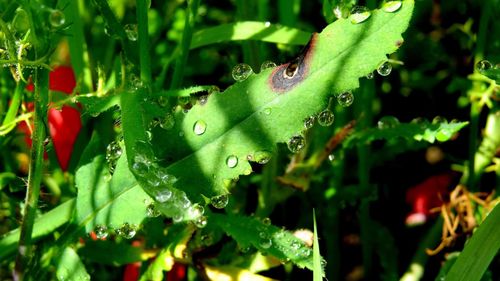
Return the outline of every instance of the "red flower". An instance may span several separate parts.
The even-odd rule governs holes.
[[[50,108],[48,111],[48,117],[49,129],[53,142],[57,158],[61,168],[65,171],[67,170],[71,157],[72,151],[82,125],[79,111],[71,106],[64,106],[60,109]],[[59,91],[71,95],[76,85],[75,77],[72,68],[65,66],[59,66],[49,73],[49,89],[53,91]],[[26,133],[26,141],[31,147],[31,133],[25,124],[21,124],[20,129]],[[33,84],[28,84],[27,90],[32,91],[34,88]]]
[[[426,222],[430,214],[430,210],[441,205],[443,196],[449,193],[447,189],[450,186],[454,178],[453,174],[449,173],[445,173],[429,177],[421,183],[409,188],[406,194],[406,200],[408,204],[412,205],[412,210],[406,219],[406,225],[412,226],[422,224]]]

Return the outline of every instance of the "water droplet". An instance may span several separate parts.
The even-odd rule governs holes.
[[[326,268],[327,262],[324,258],[321,258],[320,263],[323,270]]]
[[[482,60],[476,63],[476,68],[479,72],[483,72],[488,70],[492,68],[494,66],[487,60]]]
[[[385,2],[382,7],[382,10],[386,12],[394,12],[400,9],[402,5],[402,2],[400,1],[387,1],[389,2]]]
[[[270,115],[271,111],[271,108],[265,108],[265,110],[264,108],[262,112],[266,115]]]
[[[164,118],[162,118],[159,122],[159,124],[162,129],[169,130],[173,128],[175,124],[175,120],[174,116],[170,113],[167,113]]]
[[[242,63],[235,66],[232,71],[232,75],[233,79],[239,82],[246,80],[253,72],[252,68],[247,64]]]
[[[287,143],[288,148],[292,153],[296,153],[303,149],[304,148],[306,143],[304,137],[299,135],[291,137]]]
[[[382,76],[387,76],[391,73],[392,69],[392,65],[387,61],[386,61],[379,65],[379,67],[377,69],[377,73]]]
[[[199,204],[195,204],[191,206],[191,213],[193,217],[199,217],[203,215],[205,210],[203,206]]]
[[[310,116],[305,119],[304,120],[304,127],[305,129],[309,129],[312,128],[315,122],[315,118],[314,116]]]
[[[166,107],[168,104],[168,99],[165,97],[163,96],[161,96],[157,98],[157,102],[160,107]]]
[[[203,95],[198,97],[198,101],[200,105],[205,105],[207,103],[208,99],[208,95]]]
[[[146,213],[147,217],[151,217],[151,218],[160,216],[161,213],[157,210],[154,204],[149,204],[146,209]]]
[[[447,121],[444,117],[440,116],[437,116],[433,118],[432,123],[432,124],[436,124],[447,123]]]
[[[262,218],[262,223],[267,226],[271,225],[271,219],[267,217],[263,219]]]
[[[204,244],[202,245],[208,246],[212,244],[213,240],[212,236],[210,235],[203,235],[202,237],[201,235],[201,239],[200,237],[202,243]]]
[[[344,17],[344,14],[342,10],[343,10],[341,6],[337,6],[333,9],[333,13],[334,15],[337,19],[340,19]]]
[[[335,160],[335,155],[333,154],[329,154],[328,156],[328,160],[332,162],[333,161]]]
[[[392,116],[383,116],[377,123],[377,127],[380,129],[387,129],[396,127],[400,122],[399,121],[396,117]]]
[[[253,160],[259,164],[264,164],[268,163],[272,155],[271,152],[267,151],[256,151],[253,156]]]
[[[107,238],[109,234],[108,231],[107,227],[104,225],[96,225],[94,229],[94,233],[95,233],[97,238],[102,240]]]
[[[57,28],[58,27],[62,26],[65,22],[65,16],[63,12],[59,10],[52,10],[49,15],[49,22],[52,26]]]
[[[333,124],[334,120],[334,116],[333,112],[328,109],[326,109],[318,114],[318,123],[322,126],[329,126]]]
[[[276,63],[275,63],[271,61],[265,61],[261,64],[260,71],[261,72],[267,69],[276,67],[277,66]]]
[[[237,166],[238,162],[238,160],[237,156],[233,155],[231,155],[226,158],[226,164],[229,168],[233,168]]]
[[[272,245],[272,240],[270,238],[264,237],[265,238],[260,238],[259,242],[259,246],[263,248],[264,249],[269,249]]]
[[[142,176],[146,175],[149,171],[149,167],[148,164],[142,161],[135,161],[132,165],[132,169],[134,170],[137,175]]]
[[[173,222],[177,223],[182,221],[183,219],[183,214],[179,213],[175,214],[172,217]]]
[[[135,227],[130,225],[129,223],[125,223],[117,230],[117,234],[127,239],[130,239],[134,237],[137,231]]]
[[[228,203],[228,195],[224,194],[223,195],[215,196],[210,199],[211,201],[211,205],[216,208],[218,209],[222,209],[226,207]]]
[[[374,74],[375,73],[371,72],[367,74],[366,77],[368,79],[373,79],[374,78]]]
[[[193,132],[197,135],[201,135],[205,133],[207,126],[207,125],[203,120],[199,120],[195,122],[193,126]]]
[[[206,216],[201,216],[196,219],[195,219],[194,223],[196,226],[196,227],[200,228],[204,228],[207,224],[208,223],[207,218]]]
[[[169,200],[172,196],[172,191],[168,189],[163,189],[161,190],[157,190],[155,196],[155,200],[161,203],[163,203]]]
[[[266,232],[259,232],[259,237],[262,238],[268,238],[268,236]]]
[[[354,94],[353,96],[352,92],[349,91],[340,94],[337,96],[337,100],[340,105],[344,107],[348,107],[353,104],[354,98]]]
[[[355,6],[351,9],[351,13],[350,17],[351,23],[356,24],[357,24],[361,23],[368,19],[371,15],[371,13],[369,9],[363,6]]]
[[[109,144],[108,145],[106,149],[106,155],[105,157],[109,167],[110,173],[113,174],[116,165],[116,161],[119,159],[122,154],[122,150],[118,142],[114,141]]]
[[[124,29],[128,39],[131,41],[137,41],[138,37],[138,29],[137,24],[126,24],[124,27]]]
[[[308,247],[303,247],[299,252],[299,253],[301,257],[306,258],[310,256],[312,252],[311,249],[307,248]]]
[[[296,251],[297,250],[301,247],[301,243],[295,240],[294,239],[291,243],[291,248]]]

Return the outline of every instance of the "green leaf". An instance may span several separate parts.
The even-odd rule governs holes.
[[[492,68],[487,70],[481,71],[479,72],[483,75],[484,75],[493,80],[498,84],[500,84],[500,68]]]
[[[152,200],[138,185],[134,177],[127,167],[126,159],[126,155],[122,155],[117,164],[113,176],[110,176],[108,165],[103,154],[104,149],[97,134],[92,137],[89,144],[83,153],[79,168],[76,173],[76,184],[78,189],[77,204],[77,221],[80,226],[85,226],[88,233],[97,225],[102,225],[108,228],[117,228],[121,226],[125,223],[132,225],[139,225],[146,216],[147,202]]]
[[[52,234],[58,228],[70,220],[74,211],[75,201],[74,199],[70,199],[36,219],[33,229],[32,238],[35,241],[46,235]],[[20,235],[20,230],[17,228],[3,235],[0,241],[0,260],[2,260],[16,251]]]
[[[500,224],[498,223],[500,220],[500,206],[498,203],[495,208],[491,211],[484,221],[477,229],[472,236],[446,276],[445,280],[450,281],[466,280],[471,281],[481,280],[481,278],[491,262],[500,249]]]
[[[2,172],[4,173],[0,173],[0,190],[1,190],[12,181],[16,179],[16,175],[14,173],[8,172]]]
[[[249,40],[256,40],[266,42],[287,44],[302,45],[306,44],[312,33],[293,28],[263,22],[247,21],[243,22],[239,22],[221,25],[200,30],[194,33],[191,43],[190,49],[193,49],[212,44],[230,41]]]
[[[252,245],[260,251],[274,256],[282,261],[290,261],[301,268],[307,268],[313,271],[313,257],[311,249],[307,246],[298,238],[291,233],[283,230],[275,226],[264,224],[260,219],[237,215],[227,214],[220,214],[212,213],[208,218],[210,222],[218,226],[237,241],[241,246],[246,247]]]
[[[316,281],[322,281],[323,279],[324,274],[323,269],[321,263],[321,258],[319,246],[317,227],[316,222],[316,218],[314,210],[313,211],[314,232],[313,253],[313,280]]]
[[[76,252],[71,248],[67,247],[62,254],[58,260],[57,271],[56,270],[57,279],[63,281],[70,280],[81,281],[86,280],[90,280],[90,275],[86,271],[84,266]]]
[[[346,147],[352,147],[359,143],[366,143],[382,139],[391,140],[397,138],[405,138],[410,140],[425,141],[432,143],[436,140],[443,142],[450,140],[457,132],[466,126],[469,122],[453,122],[449,123],[445,121],[438,123],[431,123],[427,121],[423,121],[419,123],[404,123],[396,124],[388,128],[372,128],[365,130],[356,132],[347,138],[343,144]]]
[[[127,264],[143,260],[141,255],[143,250],[139,247],[135,247],[127,243],[119,243],[107,241],[102,241],[99,240],[95,241],[85,241],[85,247],[83,247],[77,252],[82,256],[88,259],[101,264],[115,265],[116,266]],[[101,254],[106,252],[106,255]]]
[[[375,11],[369,19],[359,24],[352,24],[350,20],[344,19],[339,20],[325,28],[316,38],[308,58],[308,73],[306,78],[288,91],[277,91],[272,89],[269,82],[273,69],[266,70],[257,75],[252,75],[244,81],[236,83],[220,94],[212,94],[204,105],[196,105],[186,113],[179,111],[175,113],[175,126],[169,130],[154,130],[152,144],[159,159],[169,159],[165,164],[167,171],[178,179],[174,186],[186,192],[191,200],[202,200],[202,195],[209,197],[228,193],[228,186],[232,180],[253,172],[248,160],[257,161],[262,154],[268,157],[276,148],[276,143],[285,142],[302,131],[304,119],[323,110],[328,105],[328,99],[333,94],[353,89],[359,86],[359,77],[363,77],[377,68],[379,64],[387,59],[386,54],[394,52],[402,41],[401,34],[407,27],[413,8],[413,1],[405,1],[401,9],[394,13]],[[205,127],[202,133],[194,128],[201,123]],[[123,120],[124,130],[126,125],[124,116]],[[142,113],[138,110],[134,116]]]

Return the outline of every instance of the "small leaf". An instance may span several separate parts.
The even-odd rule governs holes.
[[[71,248],[67,247],[63,252],[61,256],[59,257],[58,262],[56,274],[58,280],[65,281],[72,280],[77,281],[81,281],[90,280],[90,275],[86,271],[84,266],[76,252]]]
[[[218,214],[212,213],[208,218],[210,222],[220,227],[237,241],[241,245],[245,247],[252,245],[260,251],[274,256],[282,261],[290,261],[301,268],[305,267],[311,270],[313,269],[313,259],[312,250],[299,239],[289,232],[272,225],[267,225],[258,219],[243,216],[227,214]]]
[[[316,221],[315,211],[313,210],[314,235],[313,250],[313,280],[316,281],[322,281],[324,274],[324,270],[322,267],[321,262],[321,258],[319,246],[318,235]]]

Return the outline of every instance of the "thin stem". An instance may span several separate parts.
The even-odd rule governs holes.
[[[21,80],[17,83],[16,88],[6,115],[5,118],[2,123],[2,127],[12,122],[15,118],[17,114],[22,98],[22,94],[24,90],[25,86],[25,83]]]
[[[192,38],[192,33],[197,12],[199,6],[200,0],[191,0],[188,5],[187,10],[187,14],[184,27],[181,43],[181,52],[179,57],[176,61],[171,86],[170,84],[170,89],[178,88],[181,84],[183,79],[184,73],[184,69],[187,62],[188,54]]]
[[[138,26],[139,53],[140,65],[140,75],[142,81],[149,85],[152,79],[151,70],[151,63],[149,45],[148,22],[148,4],[151,1],[145,0],[137,0],[136,14],[137,18]]]
[[[48,71],[43,69],[40,70],[36,69],[34,75],[35,95],[34,108],[34,128],[32,134],[32,144],[29,168],[28,185],[23,212],[24,216],[22,221],[19,242],[18,253],[15,266],[15,272],[19,277],[18,281],[23,279],[23,273],[27,271],[33,250],[32,239],[33,226],[40,193],[40,185],[42,176],[43,164],[44,141],[46,133],[44,121],[47,113],[47,106],[46,97],[48,97]]]

